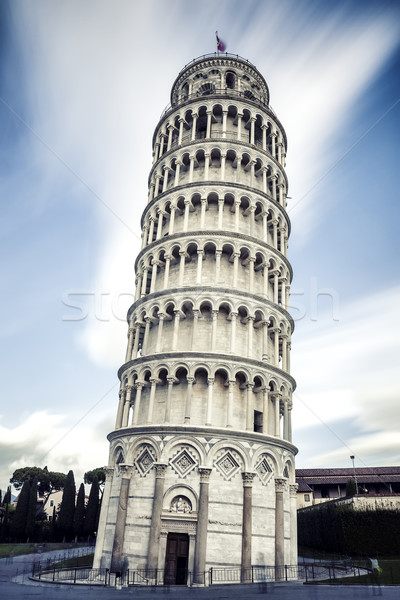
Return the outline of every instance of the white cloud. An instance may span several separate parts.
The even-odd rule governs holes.
[[[306,326],[293,341],[292,373],[297,380],[298,387],[294,401],[296,405],[293,426],[301,446],[302,431],[310,435],[310,427],[326,423],[326,435],[331,444],[334,439],[331,429],[336,433],[336,427],[341,428],[340,422],[349,421],[349,430],[357,430],[359,435],[343,442],[358,452],[363,461],[377,452],[381,441],[381,455],[387,451],[393,457],[397,456],[399,444],[398,424],[400,420],[400,381],[398,377],[398,365],[400,361],[400,344],[397,325],[400,300],[400,287],[395,287],[372,295],[346,306],[341,306],[341,317],[339,322],[333,324],[328,315],[321,315],[313,330]],[[322,464],[348,453],[348,449],[343,446],[326,454],[318,454],[317,461]],[[392,444],[397,438],[397,451]],[[334,445],[341,445],[337,438]]]
[[[78,484],[83,481],[84,472],[96,467],[106,465],[108,461],[108,452],[106,436],[112,425],[114,418],[114,405],[107,410],[103,410],[100,416],[93,417],[86,419],[84,423],[75,424],[72,420],[73,415],[68,415],[46,411],[38,411],[21,415],[20,423],[11,429],[0,425],[0,489],[5,490],[14,471],[18,468],[26,466],[36,466],[43,467],[47,465],[48,469],[53,471],[66,472],[70,469],[74,470],[75,480]]]

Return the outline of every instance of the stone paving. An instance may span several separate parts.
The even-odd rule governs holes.
[[[164,597],[173,600],[184,600],[193,598],[195,600],[258,600],[264,596],[279,600],[341,600],[380,597],[390,600],[397,600],[400,596],[400,588],[395,586],[335,586],[305,585],[300,582],[276,583],[241,585],[217,585],[207,588],[188,588],[184,586],[167,586],[140,588],[125,588],[119,589],[94,586],[82,586],[36,583],[29,579],[33,563],[59,554],[59,552],[52,552],[39,555],[33,554],[0,560],[0,597],[9,600],[19,600],[39,597],[44,600],[103,600],[123,598],[131,598],[137,600],[150,600]]]

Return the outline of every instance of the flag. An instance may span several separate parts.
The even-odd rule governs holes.
[[[218,52],[225,52],[226,48],[226,44],[218,37],[218,31],[216,31],[217,48]]]

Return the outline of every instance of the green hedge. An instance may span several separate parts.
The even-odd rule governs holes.
[[[400,555],[400,510],[355,510],[351,507],[342,505],[338,506],[328,502],[312,508],[298,511],[298,540],[300,545],[331,552],[353,555],[361,554],[374,555],[378,554],[389,555]]]

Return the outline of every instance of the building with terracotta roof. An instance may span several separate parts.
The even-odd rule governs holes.
[[[372,499],[367,504],[371,507],[384,506],[393,507],[393,502],[400,505],[400,466],[395,467],[372,467],[321,469],[296,469],[296,481],[298,485],[297,498],[297,508],[303,508],[331,500],[335,500],[346,497],[346,487],[349,480],[354,480],[359,496]],[[398,503],[393,499],[399,495]]]

